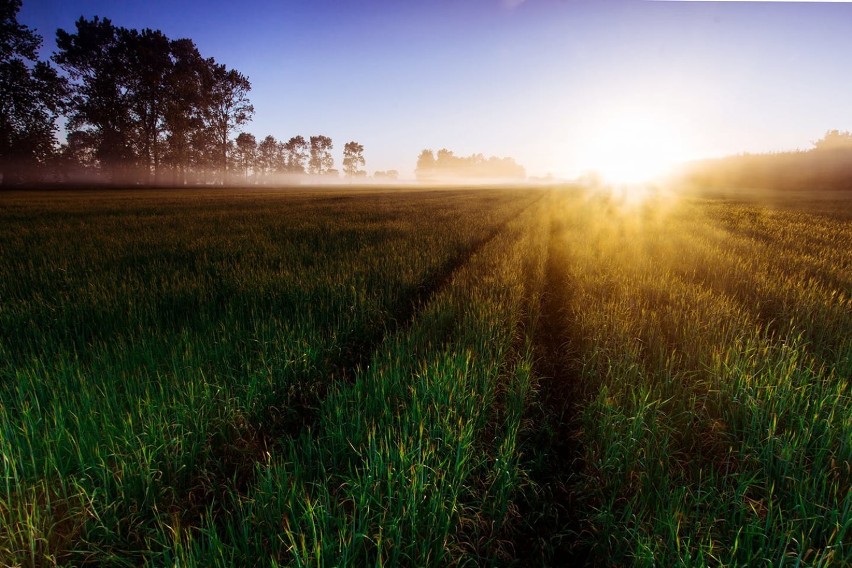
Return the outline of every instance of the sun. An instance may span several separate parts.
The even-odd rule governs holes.
[[[663,116],[646,112],[615,112],[591,127],[588,141],[584,146],[582,162],[587,170],[596,174],[609,183],[626,184],[636,184],[653,180],[669,172],[675,165],[688,159],[682,138],[674,125]]]

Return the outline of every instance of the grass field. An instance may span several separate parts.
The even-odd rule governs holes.
[[[769,204],[747,199],[658,196],[635,202],[577,188],[449,190],[217,190],[7,193],[0,197],[0,565],[80,565],[281,566],[390,565],[849,565],[852,553],[852,199],[789,199]]]

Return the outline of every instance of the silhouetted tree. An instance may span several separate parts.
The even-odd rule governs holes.
[[[127,74],[126,95],[131,108],[131,116],[134,128],[133,140],[138,164],[147,181],[150,181],[152,172],[158,178],[162,155],[166,146],[165,142],[166,116],[172,96],[171,88],[174,82],[169,80],[174,68],[169,40],[162,32],[146,29],[141,31],[118,28],[118,39],[125,54],[125,63],[131,72]]]
[[[243,172],[245,181],[249,176],[249,171],[253,169],[255,164],[257,153],[257,143],[254,135],[247,133],[240,133],[237,137],[235,142],[236,158],[235,160],[239,165]]]
[[[4,185],[21,181],[28,170],[38,164],[42,164],[53,154],[55,147],[56,120],[62,108],[66,90],[66,83],[47,62],[36,61],[36,52],[41,44],[41,37],[27,27],[16,22],[21,5],[20,0],[0,0],[0,171]]]
[[[354,177],[360,173],[360,166],[365,166],[365,159],[363,155],[364,149],[363,145],[353,141],[344,144],[343,161],[343,168],[344,172],[347,177]]]
[[[80,130],[89,133],[85,138],[95,145],[95,154],[100,165],[111,171],[113,180],[133,162],[133,123],[128,85],[130,71],[127,64],[127,52],[119,40],[119,31],[110,20],[96,17],[91,20],[80,18],[76,23],[76,33],[69,33],[60,29],[56,37],[58,52],[52,57],[68,74],[73,82],[73,92],[67,126],[70,131]]]
[[[852,186],[852,134],[834,130],[826,133],[824,138],[814,143],[815,148],[809,151],[782,152],[762,154],[746,154],[693,162],[683,166],[680,173],[687,180],[698,187],[728,189],[735,188],[781,190],[849,190]]]
[[[308,157],[308,144],[301,135],[290,138],[283,146],[283,151],[286,173],[301,174],[306,173],[306,164]]]
[[[79,174],[90,174],[97,171],[98,162],[96,152],[96,145],[90,138],[92,134],[86,131],[74,131],[67,134],[65,143],[60,146],[57,159],[60,171],[60,179],[68,179],[69,176],[73,177]]]
[[[173,171],[173,183],[184,184],[187,180],[187,172],[190,167],[201,169],[210,164],[212,155],[211,148],[213,143],[212,134],[204,129],[204,108],[203,79],[209,70],[207,61],[203,59],[194,43],[189,38],[170,41],[171,67],[165,81],[168,95],[165,100],[164,123],[166,134],[166,159]]]
[[[459,173],[459,165],[460,159],[455,157],[453,152],[445,148],[442,148],[437,151],[436,155],[435,166],[436,174],[440,173],[442,175],[446,177],[458,177]]]
[[[332,139],[324,135],[310,136],[310,147],[309,172],[314,175],[322,175],[328,173],[333,167],[333,158],[330,152],[333,148]]]
[[[244,76],[235,70],[229,70],[223,65],[215,63],[214,59],[208,59],[210,71],[203,92],[205,96],[205,115],[207,123],[212,132],[218,151],[218,159],[222,183],[227,182],[228,168],[228,144],[231,133],[250,120],[254,112],[254,108],[247,97],[251,87],[249,80]]]
[[[274,136],[268,134],[259,144],[257,149],[256,164],[256,170],[258,177],[265,181],[268,176],[279,169],[283,169],[281,148]]]

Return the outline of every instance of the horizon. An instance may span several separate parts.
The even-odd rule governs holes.
[[[542,1],[480,1],[463,5],[398,5],[388,2],[338,5],[332,2],[286,3],[257,2],[246,5],[153,2],[146,6],[103,1],[23,3],[19,20],[43,36],[42,59],[55,51],[55,29],[72,30],[78,17],[101,16],[123,27],[160,29],[171,38],[193,38],[203,54],[245,74],[253,84],[249,96],[256,109],[255,118],[241,129],[261,139],[270,133],[280,140],[296,135],[324,134],[333,138],[336,167],[345,141],[354,140],[364,145],[367,171],[399,170],[402,179],[411,179],[420,150],[447,148],[462,156],[474,154],[514,158],[530,177],[574,178],[595,169],[626,178],[657,174],[678,163],[737,154],[805,150],[828,130],[852,127],[852,112],[844,100],[852,85],[840,56],[852,47],[852,40],[842,33],[852,7],[841,3],[651,2],[642,0],[599,3]]]

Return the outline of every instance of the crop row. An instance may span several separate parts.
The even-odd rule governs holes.
[[[162,537],[175,526],[200,526],[236,493],[255,485],[255,462],[267,462],[289,438],[297,439],[319,419],[317,408],[339,382],[351,381],[356,369],[385,335],[406,320],[436,285],[534,198],[509,192],[437,194],[288,197],[192,195],[169,198],[144,194],[124,201],[95,198],[82,208],[86,195],[42,202],[7,198],[0,248],[0,323],[0,476],[0,557],[5,563],[46,564],[93,560],[132,564],[156,557],[173,544]]]
[[[291,439],[275,459],[260,465],[255,484],[246,495],[235,495],[225,522],[210,523],[199,533],[170,530],[175,540],[176,562],[182,565],[242,565],[260,557],[289,565],[436,565],[501,557],[503,527],[513,520],[513,502],[520,483],[516,445],[532,384],[532,336],[526,332],[537,317],[548,228],[535,222],[542,213],[538,205],[519,216],[470,258],[419,312],[407,328],[387,337],[351,384],[338,383],[323,403],[316,431]]]
[[[831,244],[850,241],[849,223],[803,212],[769,212],[757,207],[687,202],[668,208],[662,203],[627,208],[607,198],[566,198],[558,215],[562,226],[551,252],[561,257],[563,285],[572,292],[564,298],[563,326],[571,340],[571,364],[584,394],[575,425],[582,447],[580,479],[576,486],[584,530],[580,538],[596,558],[612,564],[665,565],[841,564],[852,561],[852,532],[852,398],[849,385],[852,329],[848,251],[840,251]],[[819,229],[801,238],[824,239],[809,246],[789,246],[802,223]],[[747,216],[774,216],[768,223],[749,222]]]

